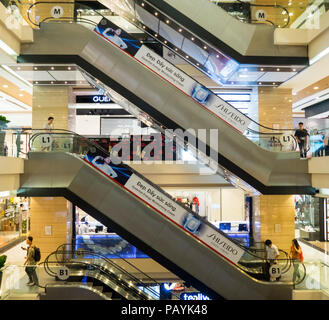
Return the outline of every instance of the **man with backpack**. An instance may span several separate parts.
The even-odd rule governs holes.
[[[26,266],[25,270],[29,278],[29,283],[28,281],[27,285],[32,286],[36,285],[37,287],[39,284],[36,269],[37,262],[39,262],[41,257],[39,248],[35,247],[32,243],[33,242],[33,238],[32,236],[28,236],[26,240],[26,242],[28,246],[28,248],[23,250],[27,250],[27,255],[26,260],[24,264]]]

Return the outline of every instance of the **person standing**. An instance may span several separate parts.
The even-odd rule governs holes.
[[[28,245],[28,249],[23,249],[28,251],[27,252],[26,260],[23,266],[27,265],[26,266],[25,270],[29,278],[29,283],[28,281],[27,285],[32,286],[36,285],[38,287],[39,283],[36,271],[37,266],[36,268],[37,263],[35,260],[35,246],[31,243],[33,243],[33,238],[32,236],[28,236],[26,240],[26,244]]]
[[[55,117],[49,116],[48,119],[47,123],[45,123],[43,127],[44,131],[44,133],[42,136],[42,143],[46,144],[48,146],[44,146],[42,149],[43,153],[45,151],[50,151],[50,147],[51,147],[53,142],[52,138],[50,134],[54,129],[54,124],[53,126],[54,118]]]
[[[296,137],[299,147],[300,153],[300,157],[302,158],[306,158],[307,154],[307,145],[306,147],[307,136],[309,136],[309,135],[306,129],[303,128],[303,122],[299,122],[299,129],[296,130],[294,136]]]
[[[290,257],[293,261],[294,270],[293,275],[293,283],[295,283],[297,277],[297,282],[301,277],[299,270],[299,264],[303,262],[303,255],[302,250],[297,240],[293,238],[292,243],[290,250],[290,254],[289,255]]]
[[[276,245],[273,244],[271,240],[267,239],[265,242],[266,256],[266,275],[268,280],[271,281],[275,281],[276,279],[276,278],[271,276],[269,271],[271,266],[275,264],[276,264],[276,260],[279,256],[279,251]]]

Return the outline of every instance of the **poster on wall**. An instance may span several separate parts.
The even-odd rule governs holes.
[[[244,252],[243,249],[238,246],[223,235],[218,232],[212,227],[202,221],[200,217],[194,215],[185,208],[166,195],[162,190],[155,187],[133,172],[129,167],[122,164],[118,165],[112,164],[110,156],[95,148],[96,149],[90,151],[85,155],[84,160],[93,166],[93,167],[121,185],[135,196],[150,206],[163,216],[168,219],[179,227],[195,237],[204,244],[231,262],[237,264]]]
[[[131,55],[138,61],[189,96],[220,118],[242,133],[246,131],[251,121],[251,120],[202,85],[198,83],[179,69],[144,45],[141,44],[127,33],[111,22],[103,18],[94,30],[98,34],[118,47]],[[227,70],[227,74],[231,74],[231,70]]]

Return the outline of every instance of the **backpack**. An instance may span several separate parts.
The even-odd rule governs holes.
[[[34,248],[34,258],[35,262],[39,262],[41,258],[41,253],[39,248],[35,247]]]

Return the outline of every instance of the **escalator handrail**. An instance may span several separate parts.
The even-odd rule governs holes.
[[[109,278],[113,277],[113,275],[108,273],[107,269],[105,272],[99,265],[91,263],[89,263],[81,261],[75,261],[73,262],[69,261],[65,261],[49,262],[49,258],[53,255],[56,255],[56,252],[54,252],[47,256],[47,257],[45,261],[47,265],[47,267],[51,272],[52,274],[47,273],[55,278],[57,275],[55,272],[51,271],[49,264],[56,263],[56,264],[73,265],[80,265],[91,266],[101,272],[106,274],[106,275],[110,282],[111,280],[112,282],[114,281]],[[134,288],[132,287],[126,286],[126,284],[125,283],[124,290],[128,290],[127,289],[130,291]],[[137,293],[141,296],[144,296],[144,292],[141,291]],[[63,252],[66,254],[70,253],[72,252]],[[156,292],[153,293],[157,294]]]

